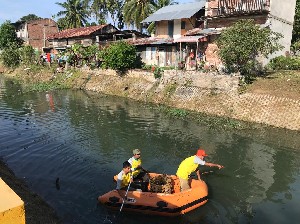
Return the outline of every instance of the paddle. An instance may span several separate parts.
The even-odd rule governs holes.
[[[131,182],[130,182],[127,189],[125,196],[126,199],[131,183]],[[123,200],[119,213],[120,212],[121,212],[125,201],[124,197]]]

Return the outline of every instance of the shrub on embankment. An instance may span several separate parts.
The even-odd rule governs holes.
[[[279,56],[270,60],[270,62],[267,67],[270,69],[275,70],[300,70],[300,57],[296,56],[291,56],[287,57],[283,56]]]

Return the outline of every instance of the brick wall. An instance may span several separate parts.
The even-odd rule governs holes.
[[[38,48],[36,49],[42,50],[43,47],[48,47],[52,44],[47,40],[46,41],[46,37],[50,35],[58,32],[58,28],[56,23],[54,20],[50,19],[41,19],[39,20],[34,20],[27,23],[28,35],[28,40],[27,44],[32,46],[34,48]]]

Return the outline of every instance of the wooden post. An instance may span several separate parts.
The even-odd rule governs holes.
[[[180,41],[180,64],[182,60],[182,46]]]
[[[196,46],[195,58],[196,60],[196,69],[197,71],[198,62],[197,64],[198,58],[197,60],[198,53],[199,39],[197,39]]]

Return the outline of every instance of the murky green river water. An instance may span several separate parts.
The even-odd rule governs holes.
[[[0,156],[19,177],[24,178],[32,190],[36,192],[50,204],[65,223],[85,223],[89,224],[100,223],[155,224],[160,223],[168,224],[227,223],[300,223],[300,133],[272,128],[264,128],[244,130],[225,130],[212,126],[201,125],[195,120],[184,120],[167,116],[154,107],[125,99],[88,93],[81,91],[61,91],[24,94],[10,82],[0,78]],[[170,218],[154,217],[124,213],[117,217],[97,202],[96,198],[115,187],[111,177],[120,171],[122,162],[130,157],[133,148],[141,148],[144,167],[153,172],[175,174],[178,166],[182,159],[193,154],[199,146],[204,147],[209,155],[207,161],[215,162],[226,166],[223,170],[208,169],[214,171],[202,176],[209,186],[209,200],[207,204],[179,218]],[[59,186],[55,183],[59,177]]]

